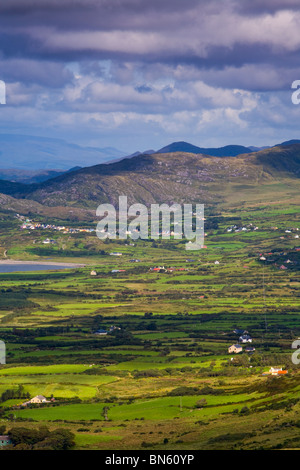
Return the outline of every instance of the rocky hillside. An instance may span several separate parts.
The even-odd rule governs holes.
[[[47,206],[76,206],[90,208],[94,208],[99,204],[105,202],[118,203],[118,195],[127,195],[129,203],[140,202],[145,204],[178,202],[182,204],[187,202],[216,203],[226,200],[229,193],[242,191],[246,187],[255,190],[263,184],[269,184],[286,179],[297,181],[300,175],[300,144],[294,144],[283,147],[275,147],[257,152],[240,155],[234,158],[226,157],[219,158],[205,155],[179,152],[163,154],[141,155],[115,163],[84,168],[35,185],[24,185],[0,182],[0,193],[8,194],[15,198],[31,200]]]

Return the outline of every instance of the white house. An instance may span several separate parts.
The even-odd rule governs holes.
[[[239,337],[239,341],[242,343],[248,343],[246,342],[252,343],[252,338],[248,335],[243,335]]]
[[[37,395],[37,396],[31,399],[30,402],[31,403],[47,403],[47,399],[43,396],[41,395]]]
[[[37,395],[28,401],[24,403],[23,402],[23,406],[27,406],[29,404],[38,404],[49,403],[49,402],[45,397],[41,395]]]

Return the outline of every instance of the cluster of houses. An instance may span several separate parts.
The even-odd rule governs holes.
[[[297,261],[294,261],[288,258],[288,254],[285,252],[272,252],[268,253],[259,253],[259,261],[265,262],[268,263],[274,263],[276,264],[273,265],[281,270],[287,270],[289,265],[297,264]],[[272,256],[278,256],[278,255],[282,257],[287,255],[287,259],[283,261],[283,262],[280,266],[279,263],[276,263],[275,263],[275,260]],[[295,251],[299,251],[299,248],[295,248]]]
[[[55,230],[60,231],[65,234],[69,234],[83,232],[94,232],[95,230],[96,229],[88,228],[73,228],[62,226],[57,226],[53,224],[49,224],[35,223],[30,221],[26,221],[21,225],[21,229],[36,230],[42,229],[43,230]]]
[[[243,350],[242,344],[252,343],[252,339],[248,332],[249,331],[236,329],[233,332],[236,334],[240,335],[238,343],[233,345],[228,348],[228,353],[232,354],[233,353],[237,354],[242,352]],[[289,372],[288,371],[281,368],[275,367],[271,367],[268,372],[265,372],[261,375],[266,376],[270,375],[275,376],[281,376],[285,375]],[[244,350],[245,352],[252,353],[256,350],[255,349],[254,347],[248,345]]]
[[[93,232],[96,230],[92,228],[72,228],[64,226],[60,226],[53,224],[49,224],[37,222],[32,221],[32,220],[18,214],[16,214],[16,217],[22,221],[21,229],[26,230],[24,229],[31,230],[52,230],[59,231],[63,233],[70,233],[68,234],[83,232]]]
[[[157,267],[152,267],[148,270],[151,272],[169,273],[171,273],[175,271],[188,271],[188,269],[186,268],[179,268],[171,267],[167,268],[164,266],[155,266]]]
[[[243,350],[242,344],[252,343],[252,339],[248,332],[249,331],[236,329],[233,332],[236,334],[240,335],[239,338],[238,343],[234,344],[228,348],[228,353],[230,354],[234,353],[237,354],[242,352]],[[251,346],[247,345],[244,350],[245,352],[249,353],[253,353],[255,350],[255,348]]]
[[[251,223],[245,226],[241,226],[233,225],[226,228],[227,233],[236,232],[234,233],[242,232],[255,231],[259,228]]]
[[[119,331],[122,329],[119,327],[117,327],[113,325],[111,326],[110,326],[108,330],[100,329],[99,329],[93,333],[96,335],[101,336],[106,336],[106,335],[115,331]]]
[[[290,229],[286,229],[285,232],[286,233],[290,234],[291,233],[300,231],[299,230],[299,228],[288,228]],[[297,234],[293,234],[295,239],[299,239],[299,235]]]
[[[299,239],[299,235],[297,232],[296,234],[294,233],[299,231],[299,228],[292,227],[294,228],[289,228],[284,231],[285,234],[289,234],[287,235],[278,237],[281,239],[290,238],[293,236],[295,239]],[[272,230],[278,230],[278,227],[271,227]]]

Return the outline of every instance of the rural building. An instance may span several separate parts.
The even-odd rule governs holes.
[[[243,335],[239,337],[239,341],[242,343],[252,342],[252,337],[251,339],[250,335]]]
[[[109,333],[105,330],[100,329],[98,330],[94,333],[94,334],[102,336],[106,335]]]
[[[119,327],[117,327],[113,325],[111,327],[110,325],[109,331],[112,332],[117,330],[121,330],[121,328]]]
[[[288,371],[286,370],[282,370],[282,368],[275,368],[271,367],[269,371],[270,374],[272,375],[276,375],[276,376],[280,375],[284,375],[288,373]]]
[[[26,406],[30,404],[38,404],[49,403],[49,402],[45,397],[41,395],[38,395],[36,396],[30,400],[22,404],[22,406]]]
[[[8,435],[0,435],[0,448],[5,446],[8,445],[12,444],[12,442]]]
[[[40,395],[37,395],[37,396],[31,399],[30,402],[31,403],[46,403],[47,401],[47,400],[44,396]]]
[[[233,333],[240,335],[248,334],[248,332],[249,331],[240,329],[237,329],[233,330]]]
[[[157,266],[159,267],[154,267],[150,268],[150,271],[155,272],[163,272],[165,271],[165,267],[163,266]]]
[[[242,352],[243,348],[238,344],[235,344],[228,348],[228,353],[232,353],[233,352],[237,354],[238,353]]]

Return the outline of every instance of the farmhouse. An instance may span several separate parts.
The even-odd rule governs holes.
[[[37,396],[31,399],[30,402],[33,403],[46,403],[47,401],[47,400],[44,396],[40,395],[37,395]]]
[[[26,406],[30,404],[38,404],[49,403],[49,402],[45,397],[41,395],[38,395],[36,396],[30,400],[22,404],[22,406]]]
[[[228,348],[228,353],[232,353],[233,352],[237,354],[238,353],[242,352],[243,348],[238,344],[235,344]]]
[[[106,335],[109,333],[105,330],[100,329],[98,330],[94,333],[94,334],[102,336]]]

